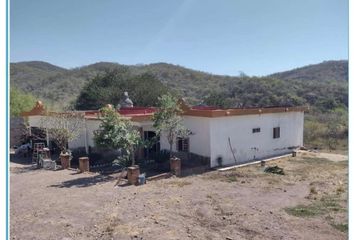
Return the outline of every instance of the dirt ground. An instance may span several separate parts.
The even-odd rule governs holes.
[[[116,176],[112,175],[104,176],[97,174],[86,173],[78,174],[73,170],[48,171],[44,170],[34,170],[28,165],[11,162],[10,167],[10,238],[23,240],[32,239],[165,239],[312,239],[347,239],[347,199],[348,161],[346,156],[320,153],[302,153],[294,158],[290,157],[266,163],[284,168],[285,176],[262,172],[264,168],[257,164],[225,172],[212,171],[204,174],[180,178],[172,178],[148,182],[142,186],[114,187]]]

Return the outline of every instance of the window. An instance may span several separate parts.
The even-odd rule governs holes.
[[[189,138],[177,138],[177,151],[180,152],[189,152]]]
[[[275,139],[276,138],[280,138],[280,127],[276,127],[274,128],[273,129],[273,138]]]
[[[252,133],[256,133],[260,132],[260,128],[253,128],[252,131]]]

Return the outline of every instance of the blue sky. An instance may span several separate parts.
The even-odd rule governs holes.
[[[145,64],[159,62],[164,62],[181,65],[190,68],[217,74],[238,75],[241,70],[249,75],[265,75],[327,60],[348,59],[348,0],[180,0],[151,0],[147,1],[131,0],[62,0],[58,1],[40,0],[10,0],[10,62],[36,60],[46,61],[62,67],[71,68],[102,61],[109,61],[124,64]]]

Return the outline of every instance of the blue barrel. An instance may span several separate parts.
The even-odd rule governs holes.
[[[139,185],[141,185],[145,184],[145,173],[141,174],[140,174],[138,178],[139,182]]]

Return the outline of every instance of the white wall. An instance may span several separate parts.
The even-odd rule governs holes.
[[[183,116],[183,123],[186,128],[192,131],[192,135],[189,136],[189,144],[190,152],[195,153],[202,156],[210,156],[210,118],[187,116]],[[162,135],[160,141],[161,149],[169,150],[169,145],[167,140],[166,135]],[[176,142],[173,145],[173,151],[176,151]]]
[[[272,156],[283,154],[291,151],[288,147],[303,146],[303,130],[304,112],[285,112],[283,113],[275,113],[255,115],[247,115],[213,118],[210,121],[211,167],[217,166],[216,157],[221,156],[223,160],[223,165],[230,165],[235,163],[228,139],[230,137],[231,146],[235,153],[237,163],[245,162]],[[280,138],[273,139],[273,127],[280,127]],[[258,127],[262,130],[258,133],[252,133],[252,129]],[[252,147],[258,149],[253,151]]]
[[[28,116],[27,119],[28,117],[28,122],[29,126],[34,127],[41,127],[41,125],[43,125],[41,118],[42,120],[42,116]]]
[[[73,149],[81,147],[85,147],[85,135],[87,135],[87,146],[92,146],[92,148],[95,144],[94,145],[93,135],[94,137],[93,131],[98,129],[100,122],[100,120],[92,119],[89,120],[85,119],[85,124],[84,124],[80,134],[77,139],[73,140],[68,143],[70,149]],[[29,116],[28,118],[28,122],[31,127],[45,127],[45,118],[47,117],[41,116]],[[86,128],[85,130],[85,126],[86,124]]]
[[[87,137],[86,142],[87,140],[87,147],[95,147],[94,136],[94,131],[98,130],[101,123],[101,120],[97,119],[86,119],[85,121],[86,129],[83,129],[78,139],[77,139],[73,141],[69,142],[69,148],[73,148],[72,149],[80,147],[85,147],[85,133]],[[152,122],[151,121],[148,121],[139,123],[133,122],[134,127],[135,126],[142,126],[145,132],[146,131],[154,131],[152,126]]]
[[[94,137],[94,131],[99,129],[99,125],[101,124],[101,120],[93,119],[95,120],[86,120],[87,132],[87,142],[88,146],[94,147],[95,146]]]
[[[68,145],[69,149],[73,149],[78,148],[85,147],[85,143],[86,139],[85,140],[86,130],[86,124],[87,120],[85,118],[85,121],[80,132],[80,134],[77,138],[72,141],[68,142]]]
[[[230,149],[228,138],[230,137],[231,145],[235,152],[237,163],[239,163],[268,157],[283,154],[291,151],[288,147],[303,146],[303,136],[304,112],[284,112],[282,113],[274,113],[254,115],[249,115],[233,116],[213,118],[188,116],[183,116],[183,123],[193,134],[189,136],[190,152],[211,158],[211,167],[217,166],[216,158],[220,155],[223,159],[223,165],[228,165],[235,164],[232,153]],[[87,146],[95,147],[93,131],[98,130],[101,120],[86,119],[86,133],[84,128],[78,139],[69,143],[69,148],[85,147],[85,133],[87,137]],[[154,131],[151,121],[133,124],[142,126],[144,131]],[[29,122],[30,126],[40,126],[40,116],[29,116]],[[161,149],[169,149],[169,145],[165,136],[161,135],[160,144]],[[273,127],[280,127],[280,138],[273,139]],[[252,133],[252,129],[259,127],[262,131],[258,133]],[[173,146],[173,151],[176,151],[176,142]],[[252,147],[258,149],[253,151]]]

